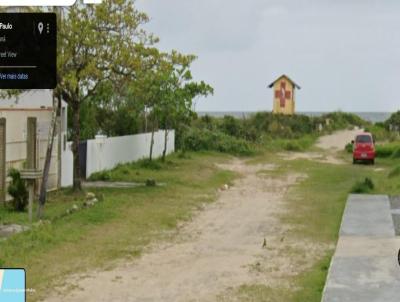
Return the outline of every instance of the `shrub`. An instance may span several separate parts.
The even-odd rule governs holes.
[[[376,146],[376,156],[382,158],[396,157],[396,158],[400,157],[400,145],[397,143],[388,143],[388,144]]]
[[[216,151],[228,153],[235,155],[250,155],[254,153],[254,150],[251,145],[247,141],[243,139],[239,139],[221,132],[219,131],[210,131],[206,129],[201,129],[191,128],[186,134],[184,138],[184,145],[186,150],[197,151]]]
[[[400,176],[400,166],[396,166],[398,167],[393,168],[389,173],[388,177],[390,178],[394,178],[395,177]]]
[[[396,149],[395,149],[391,156],[393,158],[400,158],[400,147]]]
[[[376,141],[386,141],[391,135],[387,130],[382,123],[377,123],[374,125],[370,126],[364,130],[367,132],[371,132]]]
[[[241,136],[241,121],[243,120],[240,120],[232,116],[226,115],[225,115],[222,120],[222,124],[221,127],[223,132],[227,134],[232,136],[239,137]]]
[[[351,192],[357,194],[368,193],[375,188],[373,181],[369,178],[368,177],[363,180],[365,181],[360,181],[358,182],[352,187]]]
[[[294,151],[299,152],[304,151],[308,149],[315,143],[317,136],[313,135],[305,135],[300,138],[292,139],[283,139],[267,137],[264,137],[262,141],[263,149],[271,151],[278,152],[283,150],[288,151]]]
[[[348,143],[347,145],[346,143],[345,150],[346,151],[349,153],[352,153],[353,151],[353,144],[352,143]]]
[[[329,119],[331,122],[329,127],[333,130],[344,129],[348,128],[350,126],[354,126],[365,127],[369,125],[371,125],[370,124],[357,115],[352,113],[348,113],[337,111],[339,112],[334,112],[323,115],[321,118],[323,120]]]
[[[284,115],[274,114],[267,112],[259,112],[254,115],[249,119],[248,123],[255,129],[260,133],[264,133],[268,134],[271,138],[296,138],[300,137],[305,134],[310,134],[314,132],[315,128],[314,118],[304,115],[296,115],[290,116]],[[244,128],[248,129],[248,126]]]
[[[90,182],[91,181],[107,181],[111,180],[111,175],[109,171],[102,171],[94,173],[89,177]]]
[[[301,145],[296,141],[291,141],[287,142],[284,146],[284,149],[287,151],[301,151],[302,149]]]
[[[28,191],[25,184],[25,181],[22,179],[19,171],[15,169],[10,169],[8,173],[8,176],[12,179],[8,187],[8,194],[13,197],[12,203],[11,203],[14,210],[23,212],[25,208],[28,203]]]
[[[400,111],[396,111],[398,112],[392,114],[386,122],[384,123],[387,129],[389,129],[391,125],[392,126],[398,127],[399,130],[400,126]]]
[[[137,162],[138,166],[141,168],[152,170],[159,170],[163,167],[162,166],[159,159],[151,160],[151,161],[148,159],[142,159]]]

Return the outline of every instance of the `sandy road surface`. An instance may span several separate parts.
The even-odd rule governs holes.
[[[258,263],[270,253],[277,259],[273,262],[270,257],[268,264],[274,276],[267,280],[261,280],[265,283],[280,282],[280,275],[295,274],[293,265],[276,250],[261,248],[265,237],[268,244],[277,246],[286,229],[280,224],[277,214],[284,210],[283,196],[287,189],[299,179],[301,175],[293,175],[278,179],[267,178],[258,176],[257,171],[274,169],[272,165],[247,165],[242,161],[236,160],[222,168],[237,171],[243,175],[230,190],[221,192],[218,201],[208,206],[189,223],[183,227],[175,242],[153,247],[151,251],[136,261],[117,268],[111,271],[93,272],[89,278],[81,279],[78,275],[67,282],[79,286],[75,290],[50,297],[47,301],[141,301],[185,302],[196,301],[215,301],[217,296],[224,293],[226,289],[239,286],[245,283],[257,281],[257,274],[252,273],[250,268],[254,263]]]
[[[355,136],[363,132],[363,130],[357,129],[353,130],[345,130],[336,132],[330,135],[324,136],[319,139],[316,145],[317,147],[328,150],[336,149],[337,150],[343,150],[347,144],[354,140]]]
[[[154,302],[158,301],[169,302],[214,302],[223,297],[225,301],[235,301],[234,296],[230,297],[229,290],[244,284],[259,283],[272,287],[290,286],[287,280],[313,264],[317,255],[327,248],[301,239],[285,238],[289,227],[281,223],[278,215],[287,211],[284,199],[286,191],[305,176],[294,174],[277,178],[262,176],[258,171],[275,169],[274,165],[247,165],[244,161],[236,160],[222,168],[236,171],[242,175],[229,190],[221,192],[217,201],[209,205],[181,229],[174,242],[164,243],[152,247],[150,251],[134,262],[129,262],[110,271],[102,271],[92,272],[88,277],[76,276],[68,277],[65,288],[58,288],[58,292],[49,297],[46,301],[121,301]],[[361,130],[340,132],[321,138],[318,143],[318,147],[329,150],[333,148],[341,149]],[[289,256],[285,255],[287,246],[308,252]],[[265,237],[267,242],[267,249],[261,248]],[[64,289],[71,286],[75,289],[69,292]]]
[[[360,129],[356,129],[354,130],[345,130],[336,132],[330,135],[323,136],[317,141],[316,146],[324,151],[308,152],[286,152],[279,154],[286,160],[292,160],[305,159],[323,163],[342,165],[348,163],[342,159],[337,157],[337,152],[343,150],[347,144],[354,140],[356,135],[361,133],[364,131]]]

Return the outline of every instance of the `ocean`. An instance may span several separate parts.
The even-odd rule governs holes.
[[[350,112],[359,116],[363,119],[369,121],[373,123],[386,121],[392,113],[390,112]],[[253,112],[247,111],[249,112],[229,111],[214,111],[216,112],[208,111],[200,111],[196,113],[200,116],[209,115],[215,117],[222,117],[226,115],[230,115],[235,117],[240,118],[248,117],[257,112]],[[320,116],[330,112],[299,112],[296,114],[301,114],[309,116]]]

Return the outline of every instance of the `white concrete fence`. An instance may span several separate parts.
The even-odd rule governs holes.
[[[92,140],[87,141],[86,176],[88,179],[92,173],[111,169],[120,164],[132,162],[149,157],[151,137],[151,133],[146,133],[142,134],[132,135],[127,136],[104,138],[100,137]],[[73,157],[71,149],[72,143],[68,141],[66,148],[62,156],[62,177],[61,181],[62,187],[67,187],[73,185]],[[153,158],[161,157],[164,149],[164,130],[160,130],[154,134]],[[167,154],[173,153],[175,149],[175,134],[174,130],[170,130],[168,134],[167,147]]]

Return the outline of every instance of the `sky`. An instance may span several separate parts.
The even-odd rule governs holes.
[[[215,95],[196,100],[196,111],[271,111],[273,91],[267,86],[282,74],[286,74],[302,87],[296,94],[296,106],[298,111],[332,111],[337,110],[359,112],[392,112],[400,109],[400,99],[398,95],[400,80],[400,0],[241,0],[137,0],[137,8],[149,14],[150,22],[143,27],[160,38],[159,48],[166,51],[175,49],[183,53],[195,54],[199,57],[192,67],[194,80],[203,80],[215,88]]]

